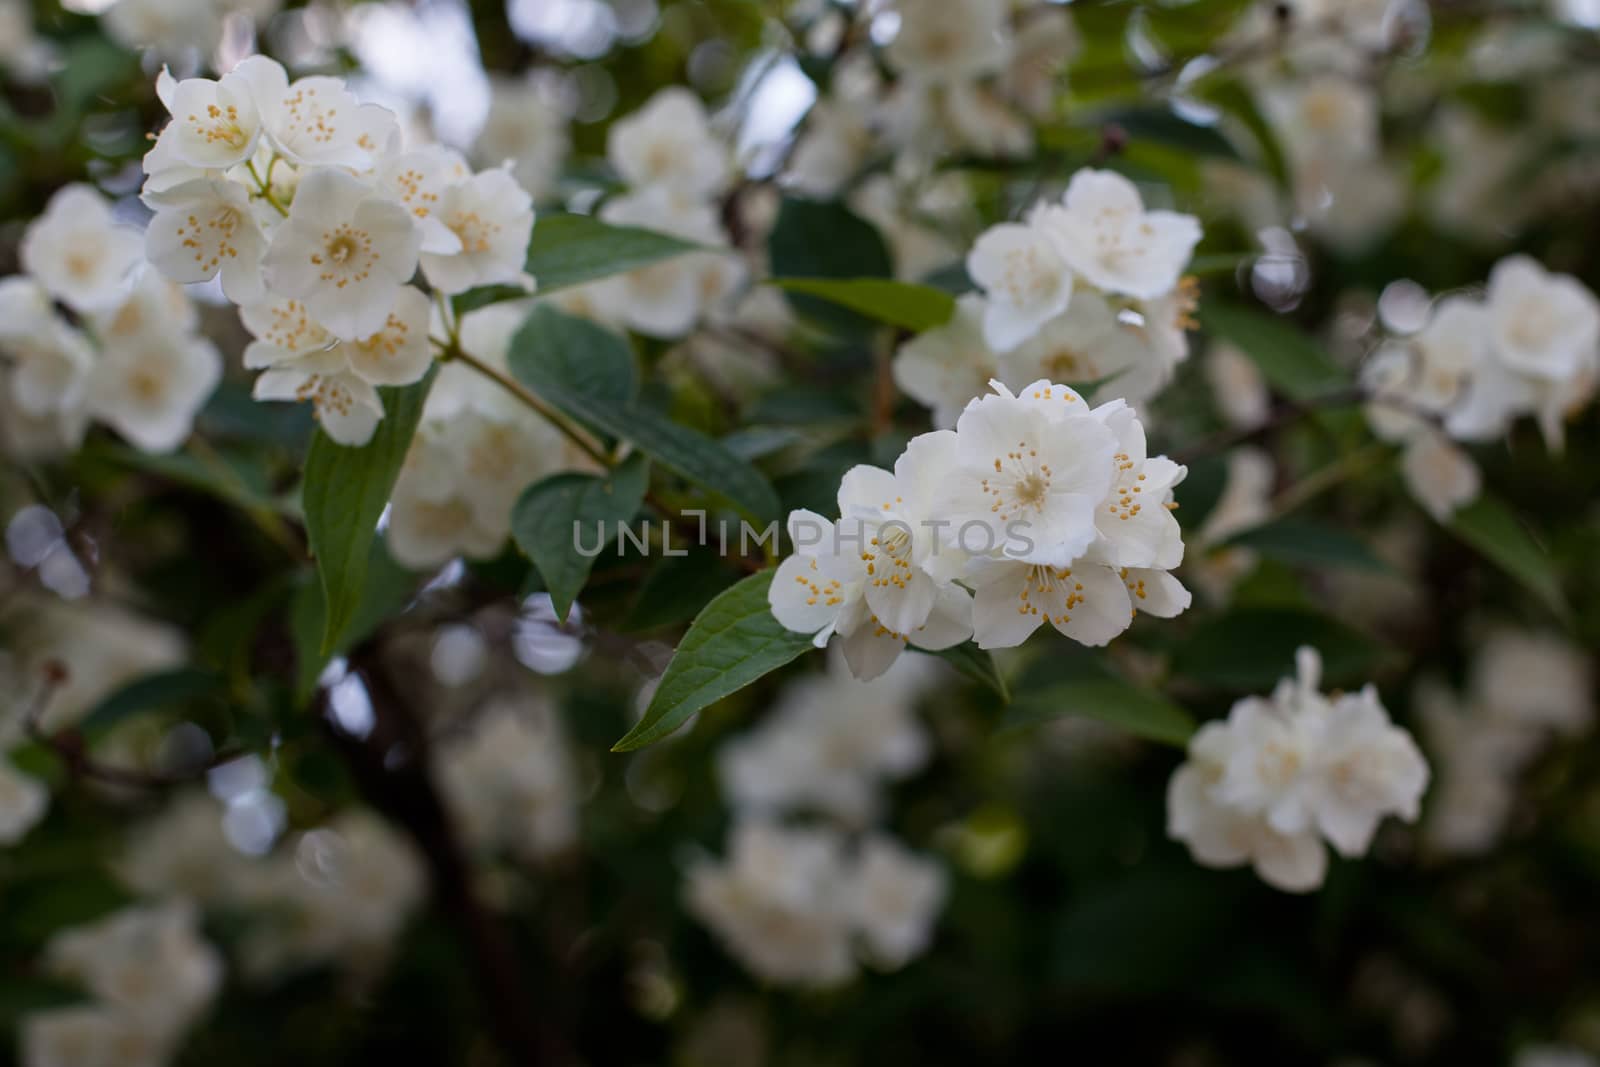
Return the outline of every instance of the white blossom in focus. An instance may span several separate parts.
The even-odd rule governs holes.
[[[336,170],[317,170],[302,180],[287,218],[274,231],[264,264],[268,287],[277,294],[299,300],[325,329],[344,340],[360,340],[381,329],[400,295],[401,288],[416,270],[421,235],[403,207],[377,195],[368,185]]]

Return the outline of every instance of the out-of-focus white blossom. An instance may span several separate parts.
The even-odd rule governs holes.
[[[553,710],[534,703],[505,700],[475,714],[465,733],[441,746],[436,758],[441,787],[453,815],[461,822],[468,839],[484,847],[504,846],[516,855],[537,860],[571,848],[578,836],[575,772]]]
[[[1370,685],[1358,693],[1328,697],[1319,692],[1321,661],[1315,649],[1302,648],[1297,656],[1297,678],[1283,680],[1268,699],[1248,697],[1235,704],[1226,722],[1207,723],[1191,740],[1188,760],[1174,775],[1168,791],[1168,834],[1188,845],[1196,860],[1208,866],[1229,867],[1251,862],[1262,879],[1279,888],[1300,893],[1320,886],[1326,873],[1325,839],[1343,856],[1365,855],[1381,820],[1389,814],[1415,821],[1429,776],[1427,765],[1408,732],[1393,725]]]
[[[937,681],[937,668],[927,657],[902,657],[880,677],[867,683],[854,679],[840,655],[833,655],[826,675],[806,676],[784,690],[770,714],[758,727],[726,743],[716,756],[722,789],[733,807],[747,814],[772,815],[804,811],[822,812],[850,824],[863,825],[877,811],[881,783],[905,777],[921,767],[929,756],[929,738],[913,713],[917,699]]]
[[[744,820],[732,828],[726,860],[699,859],[688,869],[685,890],[685,907],[715,932],[730,953],[759,978],[788,985],[819,987],[839,985],[856,975],[858,953],[882,969],[897,969],[927,948],[933,922],[944,900],[945,882],[941,868],[881,836],[870,836],[853,855],[839,832],[823,828],[788,828],[759,820]]]
[[[712,133],[703,105],[692,92],[678,86],[660,90],[643,108],[614,122],[608,132],[607,157],[620,175],[633,187],[659,188],[680,198],[695,199],[716,195],[729,180],[730,170],[727,147]]]
[[[106,309],[124,300],[141,259],[139,233],[114,221],[108,201],[91,186],[71,183],[54,193],[43,215],[32,222],[23,235],[18,255],[23,269],[54,298],[80,313]]]

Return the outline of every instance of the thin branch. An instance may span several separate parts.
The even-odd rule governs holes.
[[[493,1031],[511,1064],[571,1063],[574,1059],[564,1043],[541,1020],[541,1001],[526,986],[516,958],[500,925],[478,896],[470,860],[434,782],[429,737],[399,687],[382,667],[378,646],[371,640],[351,652],[347,662],[366,688],[374,716],[372,728],[360,738],[342,730],[331,712],[328,687],[318,691],[318,714],[367,802],[411,837],[428,863],[437,904],[467,949]]]

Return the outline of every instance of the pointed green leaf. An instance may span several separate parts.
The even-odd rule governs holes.
[[[1365,682],[1383,649],[1371,638],[1330,617],[1298,608],[1272,607],[1240,607],[1194,630],[1173,650],[1173,672],[1196,682],[1242,692],[1264,693],[1295,671],[1294,654],[1301,645],[1312,646],[1322,654],[1325,680],[1335,685]]]
[[[955,310],[955,299],[945,291],[929,286],[877,278],[773,278],[770,283],[786,291],[815,296],[888,324],[919,332],[943,325],[949,321]]]
[[[1460,538],[1525,586],[1559,616],[1566,618],[1569,612],[1559,578],[1548,555],[1524,526],[1503,502],[1484,493],[1477,500],[1456,512],[1447,526]]]
[[[325,611],[321,647],[325,653],[336,647],[361,603],[372,542],[415,432],[435,371],[431,372],[414,386],[381,390],[385,412],[370,441],[360,448],[337,445],[318,427],[308,453],[301,496],[308,538],[324,593]]]
[[[777,518],[779,506],[775,492],[759,471],[711,438],[675,422],[658,411],[641,406],[625,395],[621,379],[626,375],[631,383],[632,358],[625,341],[614,333],[542,305],[534,309],[513,340],[508,361],[514,375],[544,399],[572,417],[609,436],[629,442],[664,467],[729,501],[748,517],[762,523]]]
[[[566,214],[539,215],[531,238],[526,269],[534,277],[538,293],[543,294],[639,268],[701,248],[695,244],[669,235],[635,227],[610,225],[590,216]],[[471,290],[456,297],[453,303],[458,314],[503,301],[525,298],[529,292],[519,286],[497,285]]]
[[[544,581],[559,619],[565,620],[572,604],[588,578],[597,553],[616,538],[620,526],[631,520],[640,508],[648,485],[648,460],[643,454],[636,454],[603,476],[576,473],[560,474],[542,480],[524,491],[514,507],[511,524],[514,540],[533,561]]]
[[[771,614],[767,596],[775,571],[769,570],[748,577],[713,599],[695,619],[675,653],[643,718],[613,748],[613,752],[631,751],[661,740],[682,725],[691,715],[794,660],[812,646],[812,636],[787,630]]]

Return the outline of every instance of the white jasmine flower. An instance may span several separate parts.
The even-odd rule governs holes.
[[[1402,457],[1401,470],[1407,486],[1413,496],[1436,521],[1447,523],[1457,510],[1477,499],[1482,490],[1482,475],[1477,465],[1467,453],[1437,431],[1428,430],[1415,434],[1407,444]]]
[[[949,581],[964,563],[965,555],[941,541],[941,531],[926,520],[937,514],[928,509],[950,455],[949,431],[916,438],[897,462],[894,473],[860,465],[846,474],[839,491],[840,520],[836,524],[806,510],[790,513],[788,528],[797,553],[780,565],[768,595],[775,617],[788,629],[816,634],[815,643],[821,648],[835,632],[842,637],[845,657],[857,679],[870,680],[885,672],[910,640],[930,651],[950,647],[971,637],[970,596]]]
[[[132,275],[141,260],[141,241],[137,232],[114,221],[107,200],[91,186],[75,182],[60,189],[51,198],[44,213],[27,226],[19,248],[20,266],[54,297],[80,313],[115,306],[125,298]]]
[[[1066,311],[1044,323],[1029,340],[997,358],[1001,368],[1000,378],[1013,388],[1022,389],[1026,384],[1042,379],[1082,387],[1099,386],[1094,395],[1127,396],[1122,387],[1132,369],[1157,358],[1146,341],[1136,330],[1121,323],[1116,311],[1102,295],[1082,288],[1075,290]]]
[[[251,82],[240,72],[231,72],[216,81],[204,78],[190,78],[176,82],[161,96],[173,118],[159,138],[165,142],[162,158],[196,169],[223,170],[251,159],[262,129]]]
[[[430,305],[426,296],[418,289],[408,286],[402,288],[393,308],[382,327],[369,336],[356,341],[340,341],[335,351],[343,356],[351,371],[372,384],[396,386],[414,383],[424,376],[432,362],[428,336]]]
[[[727,149],[711,131],[703,104],[690,90],[674,86],[659,91],[639,110],[612,123],[607,135],[607,159],[626,182],[637,187],[659,187],[683,198],[709,197],[720,191],[731,177]]]
[[[1265,881],[1289,891],[1305,891],[1320,885],[1327,868],[1323,837],[1345,856],[1364,855],[1381,820],[1389,814],[1414,822],[1430,773],[1410,734],[1392,725],[1373,688],[1329,698],[1318,691],[1322,664],[1315,650],[1303,647],[1297,655],[1297,678],[1280,682],[1269,699],[1248,697],[1235,704],[1226,722],[1207,723],[1189,743],[1190,760],[1176,772],[1168,792],[1169,835],[1188,844],[1198,862],[1221,868],[1251,861]]]
[[[1032,337],[1045,323],[1066,311],[1073,292],[1074,276],[1058,248],[1047,235],[1034,226],[1008,223],[992,227],[980,236],[966,260],[967,272],[988,297],[984,321],[985,338],[996,352],[1006,352]]]
[[[1079,562],[1063,567],[1001,559],[978,559],[971,564],[968,579],[976,588],[973,607],[973,629],[980,648],[990,649],[1020,646],[1046,620],[1064,635],[1086,646],[1101,647],[1128,628],[1134,615],[1128,589],[1119,571],[1103,564]]]
[[[1007,6],[988,0],[896,0],[895,9],[901,18],[897,34],[885,49],[885,58],[896,71],[920,82],[939,83],[963,82],[1004,69],[1013,49]]]
[[[88,410],[142,451],[154,453],[169,452],[181,445],[191,432],[195,417],[222,378],[222,359],[212,342],[196,336],[157,337],[114,346],[103,353],[90,374],[87,396]]]
[[[1527,256],[1514,256],[1501,260],[1491,272],[1487,297],[1490,332],[1498,356],[1512,371],[1550,381],[1565,382],[1592,368],[1600,357],[1600,307],[1593,294],[1570,276],[1553,274]]]
[[[1074,174],[1061,205],[1040,209],[1035,224],[1048,233],[1073,271],[1103,290],[1142,299],[1155,299],[1173,291],[1202,234],[1198,221],[1192,216],[1162,210],[1146,211],[1136,185],[1116,172],[1085,169]]]
[[[1112,486],[1093,514],[1100,536],[1093,549],[1093,558],[1119,568],[1152,568],[1165,571],[1177,567],[1182,561],[1184,549],[1181,530],[1174,514],[1173,489],[1187,475],[1187,469],[1164,456],[1148,457],[1144,429],[1135,411],[1118,399],[1093,410],[1117,438]]]
[[[438,145],[432,145],[386,157],[376,170],[376,184],[410,213],[420,231],[420,250],[425,253],[451,255],[462,251],[462,238],[449,228],[441,215],[441,209],[449,189],[471,177],[471,170],[458,152]]]
[[[334,335],[349,341],[368,337],[382,328],[400,295],[401,288],[416,270],[421,236],[404,208],[378,196],[363,183],[336,170],[317,170],[303,179],[287,218],[275,229],[265,260],[267,284],[275,293],[302,301],[315,319]]]
[[[901,346],[892,364],[893,379],[902,391],[933,411],[932,422],[937,429],[952,429],[967,403],[985,392],[987,383],[1000,375],[996,360],[983,335],[985,301],[980,295],[968,293],[958,299],[955,312],[948,323],[923,332]]]
[[[715,932],[729,952],[761,979],[795,985],[821,987],[835,985],[853,976],[856,968],[846,887],[847,867],[837,832],[821,829],[788,829],[761,822],[746,821],[736,824],[731,833],[726,860],[701,859],[689,867],[685,888],[685,907]]]
[[[507,169],[486,170],[443,191],[435,217],[447,230],[457,246],[452,252],[424,248],[421,257],[422,270],[435,290],[448,294],[459,293],[476,286],[500,283],[514,283],[523,277],[534,220],[531,199]]]
[[[1199,864],[1224,869],[1250,863],[1259,877],[1274,887],[1291,892],[1307,892],[1320,886],[1327,875],[1327,851],[1312,829],[1289,835],[1274,830],[1262,816],[1249,814],[1216,801],[1214,791],[1229,755],[1229,740],[1221,724],[1212,723],[1204,726],[1190,743],[1190,760],[1179,768],[1169,784],[1167,799],[1169,836],[1186,844]]]
[[[152,343],[158,340],[182,337],[196,331],[199,314],[181,286],[173,283],[156,270],[141,270],[127,299],[118,307],[86,315],[94,338],[102,347],[111,348],[125,344]]]
[[[87,338],[56,314],[45,291],[29,278],[17,276],[0,280],[0,350],[13,364],[6,384],[12,402],[27,416],[42,417],[73,411],[80,406],[95,357]]]
[[[268,246],[245,187],[233,182],[206,178],[181,183],[151,197],[155,213],[145,234],[145,252],[151,263],[174,281],[189,283],[206,281],[220,274],[223,291],[235,303],[248,304],[263,297],[262,262]]]
[[[346,358],[335,349],[273,364],[256,379],[253,395],[256,400],[273,401],[312,402],[315,416],[330,438],[341,445],[358,447],[369,442],[384,413],[382,399],[372,384],[352,371]]]
[[[1317,828],[1344,857],[1365,855],[1383,817],[1392,814],[1412,823],[1419,817],[1420,799],[1430,777],[1427,764],[1409,733],[1393,725],[1370,684],[1358,693],[1339,697],[1318,741],[1318,795],[1315,802]]]
[[[947,876],[941,865],[911,852],[894,839],[875,833],[864,840],[846,892],[851,915],[862,936],[869,959],[882,970],[897,970],[926,950],[931,942],[934,923],[947,895]]]
[[[249,84],[268,138],[278,153],[294,165],[338,167],[360,172],[372,169],[380,153],[388,150],[399,132],[393,113],[377,105],[361,104],[341,79],[323,76],[305,77],[289,83],[282,65],[259,54],[241,61],[231,73]]]
[[[50,796],[49,790],[42,782],[17,770],[8,760],[0,756],[0,845],[13,845],[22,839],[44,816],[49,806]]]
[[[950,520],[949,542],[975,553],[999,552],[1007,558],[1058,568],[1066,567],[1083,555],[1097,536],[1096,510],[1111,489],[1115,472],[1116,436],[1071,389],[1041,379],[1014,394],[998,382],[990,383],[996,392],[972,402],[958,419],[956,432],[942,431],[948,454],[940,472],[942,496],[933,511]]]

